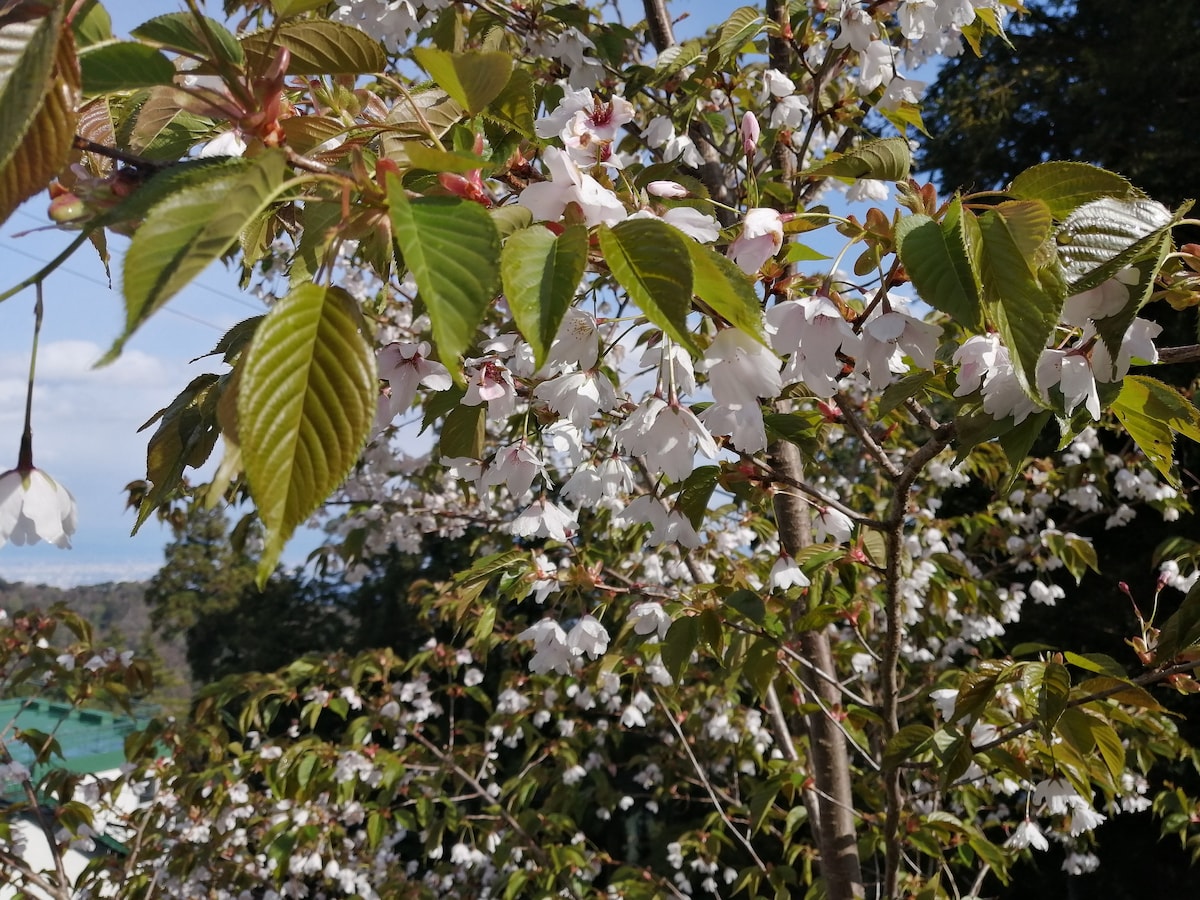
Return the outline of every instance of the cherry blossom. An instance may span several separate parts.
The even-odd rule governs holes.
[[[728,254],[743,271],[751,275],[757,273],[764,263],[778,252],[782,246],[784,236],[782,219],[779,211],[768,208],[756,208],[748,211],[744,218],[742,231],[729,246]]]
[[[837,389],[837,380],[845,366],[838,356],[839,350],[853,356],[861,345],[861,340],[828,297],[817,296],[778,304],[766,313],[768,325],[774,330],[770,337],[772,348],[781,355],[789,355],[782,372],[784,384],[802,381],[817,397],[826,398],[833,396]]]
[[[71,548],[71,538],[77,527],[77,513],[75,499],[68,490],[40,469],[16,469],[0,474],[0,548],[9,541],[18,546],[36,544],[40,539],[63,549]]]
[[[427,342],[416,342],[393,342],[380,350],[377,357],[380,378],[388,381],[391,389],[390,406],[393,418],[412,406],[419,384],[436,391],[446,391],[454,384],[449,372],[443,364],[427,358],[431,348]]]

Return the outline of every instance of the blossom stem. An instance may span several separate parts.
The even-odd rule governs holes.
[[[19,293],[28,287],[35,285],[40,286],[41,282],[71,256],[89,237],[89,230],[84,229],[71,243],[68,247],[36,273],[0,294],[0,303]]]
[[[20,446],[17,469],[22,473],[30,471],[33,467],[31,417],[38,345],[43,316],[43,292],[42,281],[36,282],[36,297],[34,310],[35,322],[31,352],[27,388],[24,423]]]

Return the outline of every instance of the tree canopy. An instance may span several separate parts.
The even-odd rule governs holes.
[[[0,475],[0,540],[69,545],[77,516],[69,490],[35,465],[36,351],[42,316],[54,314],[54,270],[75,251],[106,254],[109,235],[129,235],[119,286],[126,313],[109,358],[203,268],[224,258],[266,309],[229,330],[174,401],[151,416],[139,524],[184,502],[246,511],[258,595],[247,589],[251,560],[224,546],[222,514],[198,512],[156,587],[164,620],[197,627],[212,676],[185,718],[157,718],[127,744],[129,771],[96,783],[55,763],[54,735],[17,732],[44,769],[0,762],[24,798],[0,818],[0,858],[21,888],[53,896],[378,897],[976,897],[1003,892],[1026,864],[1079,878],[1101,866],[1107,821],[1156,815],[1162,831],[1194,853],[1200,806],[1184,778],[1198,758],[1174,705],[1200,690],[1200,545],[1182,533],[1154,546],[1124,542],[1144,580],[1117,582],[1105,549],[1148,523],[1188,516],[1196,478],[1176,460],[1176,440],[1200,441],[1191,380],[1200,346],[1175,342],[1149,314],[1166,303],[1194,319],[1200,291],[1200,254],[1176,237],[1200,220],[1125,175],[1079,159],[1032,159],[997,191],[970,172],[949,192],[913,178],[911,134],[923,124],[917,63],[983,48],[1006,33],[1015,1],[769,2],[732,10],[701,39],[678,40],[666,3],[646,0],[641,21],[567,2],[247,0],[222,22],[190,6],[115,37],[103,5],[19,1],[0,6],[0,217],[44,189],[68,244],[59,259],[0,295],[5,307],[33,300],[34,348],[16,468]],[[6,693],[125,705],[145,686],[145,665],[98,643],[77,615],[20,609],[2,617],[0,682]],[[322,630],[349,594],[271,605],[283,545],[316,514],[329,537],[320,565],[345,586],[375,582],[391,593],[358,595],[359,640],[327,653]],[[1071,619],[1105,614],[1102,649],[1081,637],[1010,639],[1044,608]],[[31,833],[46,843],[53,867],[37,868],[20,852]],[[242,670],[305,646],[318,650],[259,673]],[[77,876],[62,861],[81,847],[96,859]],[[220,453],[211,482],[194,487],[187,476]],[[99,831],[124,838],[124,852],[93,840]],[[877,115],[898,133],[872,136]]]

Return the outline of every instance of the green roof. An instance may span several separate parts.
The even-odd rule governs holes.
[[[62,760],[55,758],[55,764],[77,773],[93,773],[115,769],[125,762],[124,739],[139,726],[138,720],[100,710],[76,708],[64,703],[35,698],[0,699],[0,731],[13,758],[32,768],[34,755],[26,745],[12,739],[15,730],[35,730],[51,735],[57,740],[62,753]],[[8,794],[14,785],[0,785],[0,794]]]

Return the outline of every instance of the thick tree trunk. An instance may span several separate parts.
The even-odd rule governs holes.
[[[805,717],[809,742],[809,767],[818,798],[817,820],[812,823],[820,855],[820,868],[830,900],[854,900],[865,896],[857,845],[849,755],[844,735],[830,715],[820,708]],[[836,685],[836,673],[828,634],[824,631],[811,631],[800,634],[801,651],[814,668],[801,667],[800,676],[808,692],[819,698],[825,711],[841,707],[842,697]],[[806,502],[792,492],[782,491],[775,495],[775,514],[781,544],[788,553],[794,555],[812,542],[810,513]],[[804,474],[799,449],[792,443],[776,442],[770,449],[772,469],[787,480],[802,481]]]

